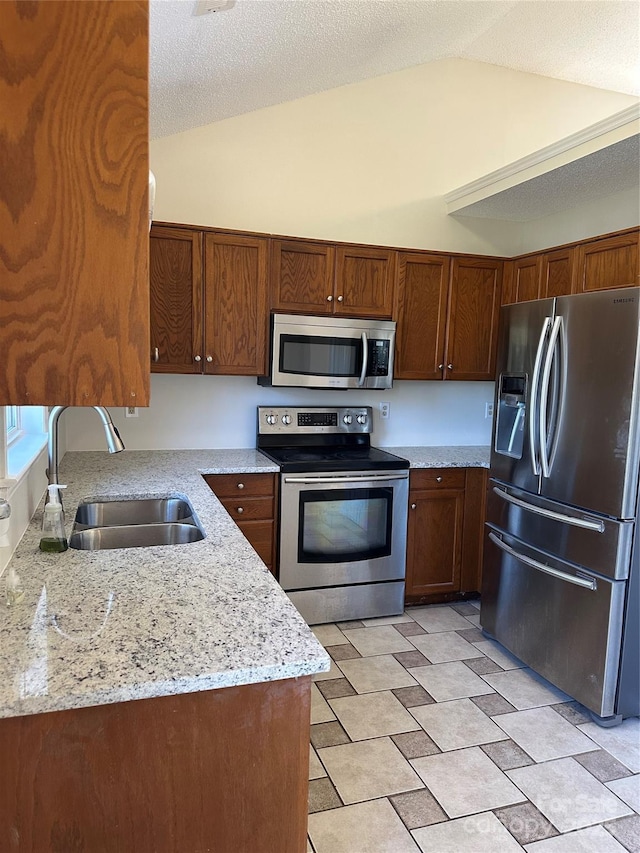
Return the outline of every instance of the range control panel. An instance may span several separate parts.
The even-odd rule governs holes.
[[[339,433],[371,433],[373,424],[372,407],[338,407],[334,408],[320,407],[258,407],[258,433],[262,435],[272,434]]]

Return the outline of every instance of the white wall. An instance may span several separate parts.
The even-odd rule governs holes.
[[[640,198],[634,189],[595,200],[578,208],[569,210],[522,224],[517,254],[522,254],[565,243],[577,241],[585,238],[640,225]]]
[[[382,446],[417,445],[469,445],[490,443],[490,421],[484,417],[484,402],[493,400],[493,382],[419,382],[397,381],[391,391],[377,392],[355,391],[315,391],[308,389],[273,389],[258,386],[255,379],[242,377],[175,376],[153,375],[152,380],[152,403],[150,409],[139,409],[139,418],[124,418],[124,409],[110,409],[127,449],[185,449],[255,447],[256,429],[256,406],[261,405],[373,405],[375,410],[373,443]],[[103,449],[105,445],[103,431],[95,412],[71,408],[63,415],[67,447],[76,450]],[[382,400],[391,402],[391,416],[386,422],[379,419],[378,404]]]
[[[11,504],[11,515],[8,535],[9,539],[7,546],[0,546],[0,574],[1,576],[12,555],[41,499],[46,488],[47,482],[45,473],[47,461],[47,453],[45,448],[17,484],[7,491],[6,496]],[[3,606],[3,601],[0,597],[0,606]]]
[[[512,255],[519,251],[519,224],[447,216],[442,196],[450,191],[636,103],[637,98],[467,60],[444,60],[316,94],[151,142],[151,165],[157,177],[156,219],[301,236],[452,251]],[[557,232],[553,244],[565,242],[564,234]]]

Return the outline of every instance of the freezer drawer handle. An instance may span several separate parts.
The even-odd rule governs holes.
[[[568,574],[552,568],[522,554],[512,548],[491,531],[488,538],[501,549],[519,561],[535,569],[559,579],[582,587],[593,591],[597,589],[597,584],[595,579],[588,579]]]
[[[370,474],[359,476],[355,475],[349,476],[339,476],[333,477],[329,476],[307,477],[284,477],[284,483],[310,484],[325,483],[359,483],[373,481],[391,481],[409,478],[408,475],[400,471],[396,474],[382,475]]]
[[[494,493],[504,500],[523,508],[535,514],[571,525],[596,532],[601,533],[605,533],[605,526],[603,522],[577,518],[535,506],[510,494],[505,490],[498,487],[493,487]]]

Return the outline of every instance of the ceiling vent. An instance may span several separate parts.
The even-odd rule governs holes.
[[[224,11],[229,9],[235,5],[236,0],[197,0],[193,13],[194,16],[202,16],[211,13]]]

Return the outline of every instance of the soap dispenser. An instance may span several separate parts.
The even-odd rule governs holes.
[[[45,552],[62,552],[68,549],[68,545],[65,530],[63,507],[60,501],[58,490],[67,486],[57,484],[48,485],[49,499],[45,506],[42,524],[42,532],[39,549]]]

